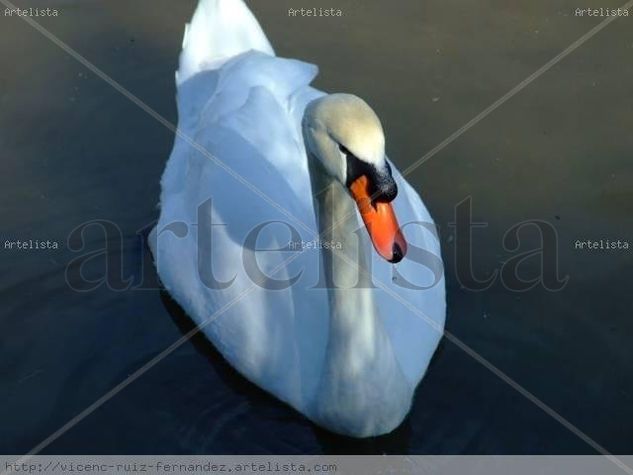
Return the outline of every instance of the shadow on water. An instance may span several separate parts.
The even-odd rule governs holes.
[[[322,449],[324,454],[347,455],[365,455],[388,454],[404,454],[408,453],[409,442],[411,431],[409,417],[407,417],[403,423],[391,433],[378,437],[374,437],[362,439],[351,438],[331,433],[316,426],[313,426],[317,439]]]
[[[198,353],[204,357],[210,364],[223,383],[227,385],[229,389],[248,399],[249,403],[254,406],[273,406],[275,414],[286,413],[295,418],[301,419],[310,426],[323,453],[330,454],[401,454],[408,453],[409,440],[411,432],[409,417],[395,430],[391,433],[383,436],[362,439],[358,439],[335,434],[319,427],[306,419],[301,414],[272,396],[246,379],[235,370],[205,336],[201,330],[192,336],[189,340]],[[161,290],[160,297],[162,303],[175,324],[183,335],[187,334],[196,328],[195,324],[177,302],[173,300],[166,290]]]

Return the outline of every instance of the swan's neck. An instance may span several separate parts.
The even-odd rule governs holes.
[[[332,248],[322,247],[323,268],[328,289],[330,312],[329,319],[328,342],[319,392],[315,417],[331,427],[342,426],[341,432],[357,435],[399,422],[408,410],[412,389],[405,379],[397,362],[376,305],[374,289],[368,270],[371,248],[365,229],[360,227],[354,202],[340,183],[329,175],[315,157],[310,157],[309,164],[316,216],[322,243],[332,243]],[[363,425],[351,428],[350,424]]]
[[[339,182],[330,176],[316,158],[310,159],[310,171],[315,209],[322,247],[324,278],[328,290],[331,309],[330,330],[330,343],[333,339],[351,345],[360,344],[363,348],[374,343],[372,336],[378,323],[377,310],[373,296],[373,287],[368,266],[371,257],[368,253],[368,241],[365,230],[360,227],[354,202]]]

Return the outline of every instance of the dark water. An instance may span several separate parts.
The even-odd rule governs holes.
[[[577,239],[633,240],[633,93],[633,16],[616,21],[409,176],[441,226],[448,285],[448,330],[614,454],[633,452],[633,334],[631,278],[633,251],[584,251],[573,248]],[[94,219],[113,221],[121,230],[121,236],[110,233],[106,239],[123,264],[109,272],[139,279],[147,260],[140,235],[157,217],[158,183],[174,137],[169,131],[19,18],[0,16],[0,143],[1,158],[0,335],[0,453],[25,453],[183,335],[192,324],[159,289],[119,291],[102,286],[82,293],[70,289],[65,279],[65,268],[76,256],[65,240],[77,226]],[[594,453],[590,447],[451,342],[445,341],[418,392],[410,418],[391,435],[371,440],[351,440],[326,434],[234,373],[204,339],[196,336],[47,447],[44,453],[348,453],[519,454]],[[351,91],[367,99],[380,114],[387,132],[389,155],[404,169],[600,21],[572,16],[579,4],[568,1],[469,2],[438,0],[389,3],[377,0],[331,2],[344,11],[344,18],[288,18],[287,8],[314,7],[318,2],[278,0],[250,2],[279,54],[315,62],[322,67],[317,85],[330,91]],[[193,9],[193,1],[83,1],[23,2],[20,6],[57,6],[61,14],[40,23],[171,121],[176,121],[173,78],[183,27]],[[479,280],[491,275],[514,253],[503,248],[503,234],[518,222],[534,218],[551,224],[558,233],[559,274],[570,278],[564,290],[552,292],[540,286],[524,292],[508,291],[498,280],[486,291],[464,289],[456,279],[455,247],[450,226],[456,205],[470,196],[475,220],[489,225],[474,230],[474,271]],[[59,242],[58,250],[5,250],[4,240],[47,240]],[[93,225],[84,237],[86,251],[103,249],[105,235]],[[98,257],[84,269],[89,278],[102,275],[105,263]],[[520,245],[523,251],[539,245],[538,235],[526,229]],[[527,276],[539,272],[538,258],[521,267]],[[617,2],[596,0],[595,6],[618,6]]]

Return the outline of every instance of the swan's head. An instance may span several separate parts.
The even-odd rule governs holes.
[[[332,94],[312,101],[307,107],[303,119],[303,135],[309,152],[322,163],[325,172],[345,186],[356,203],[376,251],[389,262],[399,262],[406,253],[406,242],[400,229],[391,203],[397,196],[397,186],[385,155],[385,142],[384,133],[379,118],[367,103],[354,95],[346,94]]]

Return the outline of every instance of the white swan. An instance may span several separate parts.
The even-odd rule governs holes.
[[[276,57],[259,25],[242,0],[201,0],[186,31],[177,75],[179,134],[163,175],[160,218],[150,242],[159,274],[165,287],[225,357],[244,376],[327,429],[350,436],[363,437],[388,433],[400,424],[410,409],[414,390],[424,374],[439,342],[445,319],[445,294],[439,243],[430,217],[419,197],[385,156],[385,140],[379,119],[363,100],[348,94],[327,95],[309,86],[318,71],[314,65]]]

